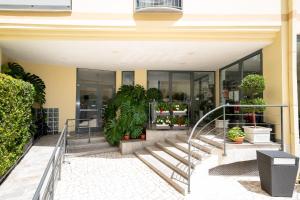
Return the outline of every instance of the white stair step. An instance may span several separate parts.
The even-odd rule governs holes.
[[[105,148],[100,148],[102,149],[97,148],[81,150],[82,151],[74,150],[70,151],[65,155],[73,157],[85,156],[98,154],[112,152],[118,152],[119,150],[119,148],[117,147],[113,147],[112,146]]]
[[[88,144],[89,142],[88,143],[89,139],[87,138],[78,138],[78,139],[73,138],[71,139],[66,140],[68,141],[68,145],[73,146],[73,145],[77,145]],[[90,139],[90,143],[95,143],[104,142],[106,141],[105,137],[93,137],[91,138]]]
[[[172,145],[173,145],[179,149],[186,153],[189,153],[188,146],[189,146],[188,143],[178,140],[179,139],[169,138],[171,139],[166,139],[166,142]],[[199,160],[204,159],[202,158],[208,157],[208,154],[205,152],[193,146],[191,146],[191,155],[195,158]]]
[[[210,154],[213,153],[213,152],[216,147],[198,139],[194,138],[192,138],[191,141],[191,145],[197,148]],[[186,135],[178,135],[177,137],[178,139],[183,141],[186,142],[188,141],[188,136]]]
[[[179,160],[187,165],[189,164],[188,159],[188,154],[169,144],[162,142],[157,142],[156,145],[172,156]],[[191,167],[194,168],[196,167],[196,165],[199,161],[191,156]]]
[[[93,148],[103,148],[110,147],[109,143],[107,142],[99,142],[95,143],[91,143],[76,145],[68,146],[68,149],[71,150],[77,150]]]
[[[215,135],[199,135],[198,138],[199,139],[203,141],[219,148],[222,149],[224,148],[223,139],[219,138]]]
[[[151,147],[146,147],[145,149],[162,162],[182,176],[187,179],[188,177],[188,166],[172,156],[161,149],[155,146],[149,146]]]
[[[183,177],[178,174],[172,169],[167,166],[148,152],[144,150],[139,151],[135,152],[136,156],[152,169],[155,172],[171,185],[179,192],[185,195],[187,191],[187,182]]]

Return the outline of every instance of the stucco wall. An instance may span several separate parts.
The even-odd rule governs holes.
[[[26,71],[37,75],[42,78],[46,85],[46,102],[44,106],[46,108],[50,108],[52,107],[59,108],[59,129],[62,130],[66,119],[75,119],[76,91],[76,67],[62,66],[55,65],[57,66],[43,64],[43,65],[39,64],[35,64],[23,62],[17,62],[22,65]]]

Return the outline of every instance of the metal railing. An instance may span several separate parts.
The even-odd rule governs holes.
[[[191,186],[191,152],[192,140],[193,138],[197,138],[199,134],[200,134],[215,121],[221,118],[222,118],[223,123],[222,132],[220,133],[223,139],[223,155],[226,156],[226,134],[227,130],[226,125],[226,116],[242,116],[246,114],[241,114],[237,113],[231,114],[226,113],[226,108],[238,108],[241,110],[247,108],[258,108],[256,109],[262,108],[266,109],[267,108],[279,108],[280,110],[280,137],[281,150],[284,151],[284,139],[283,118],[283,108],[288,107],[287,105],[233,105],[227,104],[215,108],[207,113],[202,117],[198,120],[191,131],[187,141],[188,145],[188,192],[190,192]],[[218,117],[213,118],[213,120],[206,122],[209,117],[211,117],[215,112],[222,110],[222,114],[217,116]],[[207,134],[213,132],[216,128],[214,127],[205,133]],[[235,126],[240,125],[240,123],[227,123]],[[253,125],[253,123],[241,123],[244,125]],[[198,127],[199,125],[204,125],[199,129]],[[265,116],[263,115],[255,114],[257,115],[255,116]],[[255,123],[258,124],[266,124],[264,123]]]
[[[54,196],[54,191],[56,182],[61,179],[61,169],[62,165],[65,161],[65,155],[68,151],[68,144],[67,140],[70,132],[69,128],[73,126],[69,123],[73,121],[76,123],[79,121],[87,121],[87,125],[85,126],[79,126],[82,128],[88,128],[88,141],[90,144],[91,140],[91,132],[90,119],[67,119],[54,149],[43,174],[34,195],[33,200],[48,199],[53,200]],[[75,123],[74,127],[74,131],[75,130],[77,125]]]
[[[136,11],[138,11],[149,8],[168,8],[177,10],[181,11],[182,9],[182,0],[136,0]]]
[[[75,122],[74,127],[74,129],[77,135],[79,135],[79,130],[77,129],[81,129],[84,128],[88,129],[88,143],[92,142],[91,141],[91,129],[90,120],[92,119],[68,119],[68,123],[67,125],[68,129],[70,127],[70,123],[69,122],[73,121]],[[83,122],[88,122],[86,123],[88,124],[84,125],[79,124]]]
[[[67,135],[67,128],[68,120],[67,120],[61,133],[55,147],[48,163],[37,188],[33,197],[33,200],[48,199],[54,199],[54,192],[56,181],[61,179],[61,166],[64,161],[65,160],[64,155],[66,151]]]

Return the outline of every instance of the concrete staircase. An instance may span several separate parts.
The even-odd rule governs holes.
[[[191,170],[192,175],[191,179],[192,185],[196,186],[203,176],[209,174],[209,170],[219,165],[227,164],[237,162],[256,159],[256,150],[278,150],[281,146],[275,143],[259,144],[251,144],[246,142],[243,144],[236,144],[226,141],[226,148],[227,156],[223,155],[224,142],[223,138],[213,134],[211,135],[201,135],[196,138],[193,138],[191,142]],[[158,142],[153,146],[146,147],[145,149],[135,152],[135,155],[166,181],[176,189],[176,190],[184,195],[187,194],[188,168],[188,143],[187,145],[188,136],[182,134],[176,136],[176,138],[167,139],[163,142]]]
[[[188,168],[188,144],[186,143],[187,139],[187,135],[177,135],[176,138],[166,139],[165,142],[158,142],[153,146],[147,147],[143,150],[135,152],[135,155],[166,181],[176,189],[176,190],[184,195],[187,194]],[[199,138],[194,138],[191,149],[191,167],[193,172],[199,164],[200,165],[205,162],[211,162],[212,160],[208,158],[214,156],[211,154],[218,154],[222,151],[216,146],[212,145],[205,142]],[[209,166],[216,166],[217,162],[213,163],[210,163]]]
[[[91,137],[90,142],[89,142],[88,138],[71,138],[67,140],[68,146],[68,155],[73,156],[80,156],[91,155],[100,153],[111,152],[119,151],[119,148],[117,147],[113,147],[107,142],[106,141],[104,136],[93,136],[95,137]]]

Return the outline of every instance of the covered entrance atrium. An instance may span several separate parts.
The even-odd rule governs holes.
[[[67,156],[65,161],[71,162],[62,165],[62,179],[59,183],[55,199],[72,199],[72,195],[67,197],[63,191],[68,190],[68,194],[76,194],[82,198],[97,198],[100,194],[95,191],[91,193],[87,191],[94,187],[88,184],[77,182],[72,175],[73,171],[84,176],[80,180],[85,181],[104,176],[109,178],[110,168],[115,165],[132,170],[129,166],[133,164],[154,182],[144,182],[151,188],[164,188],[174,199],[183,198],[180,194],[187,195],[189,190],[194,192],[188,198],[198,194],[196,187],[202,184],[205,189],[204,179],[212,183],[221,180],[236,186],[237,192],[250,191],[249,199],[256,197],[264,199],[265,195],[259,188],[256,163],[231,164],[255,159],[255,151],[259,149],[283,149],[290,151],[293,147],[290,134],[283,134],[283,130],[289,129],[287,101],[282,98],[285,94],[286,78],[282,76],[281,51],[277,49],[281,42],[280,34],[275,32],[261,35],[257,34],[245,35],[236,40],[236,34],[219,36],[204,39],[209,36],[204,34],[194,41],[190,38],[169,40],[96,40],[44,40],[40,39],[8,40],[0,41],[3,62],[16,62],[23,66],[26,71],[38,75],[45,81],[47,101],[44,107],[48,109],[58,109],[58,129],[66,139],[66,146]],[[142,85],[145,89],[156,88],[162,93],[162,98],[164,102],[187,103],[188,126],[183,130],[162,130],[153,127],[153,122],[157,115],[152,116],[152,111],[149,111],[149,122],[147,126],[145,141],[139,139],[120,142],[119,147],[111,147],[103,136],[103,117],[108,104],[122,85]],[[253,144],[246,142],[242,145],[234,144],[225,138],[227,128],[212,126],[219,118],[205,118],[205,115],[217,107],[226,104],[239,104],[243,97],[239,87],[241,80],[249,74],[262,74],[266,82],[266,90],[263,96],[266,101],[266,111],[258,123],[272,125],[272,142],[260,144]],[[243,126],[245,116],[238,117],[235,109],[242,110],[239,106],[225,108],[230,121],[228,127]],[[86,197],[79,195],[77,186],[86,184]],[[154,172],[167,181],[161,184],[156,182],[157,178]],[[253,170],[253,174],[236,172],[239,170]],[[115,173],[111,181],[124,174]],[[109,170],[100,172],[96,168],[105,168]],[[250,188],[256,188],[257,192],[254,195]],[[201,118],[201,123],[191,130]],[[65,144],[62,138],[59,145]],[[85,171],[94,171],[85,175]],[[114,198],[119,198],[117,192]],[[57,164],[57,171],[61,167]],[[61,156],[59,163],[63,161]],[[146,166],[150,167],[151,171]]]

